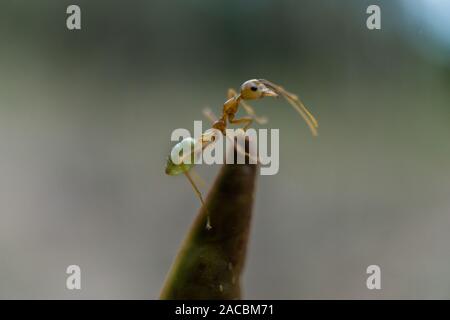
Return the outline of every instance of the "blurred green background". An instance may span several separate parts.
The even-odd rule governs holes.
[[[450,0],[387,1],[273,0],[221,1],[193,0],[145,1],[42,1],[3,0],[0,5],[0,298],[58,298],[67,299],[90,298],[157,298],[168,269],[200,204],[183,177],[169,177],[164,174],[165,159],[172,145],[169,134],[178,127],[193,129],[193,120],[202,120],[201,110],[207,105],[218,113],[225,99],[226,90],[252,78],[267,78],[298,94],[320,121],[320,137],[313,139],[301,118],[283,100],[264,100],[253,103],[258,112],[271,118],[268,127],[280,129],[280,172],[274,176],[263,176],[259,179],[248,259],[243,281],[245,298],[262,299],[357,298],[450,298],[450,196]],[[67,291],[65,270],[70,263],[82,267],[82,290]],[[82,31],[66,30],[66,7],[77,3],[82,9]],[[366,9],[371,3],[381,6],[381,30],[371,31],[366,28]],[[366,267],[372,264],[381,266],[381,291],[366,289]],[[219,167],[202,167],[198,170],[210,183]]]

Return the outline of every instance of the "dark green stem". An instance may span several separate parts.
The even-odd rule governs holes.
[[[247,244],[249,235],[257,171],[257,165],[245,164],[227,164],[223,167],[207,197],[205,205],[201,208],[186,237],[168,275],[160,296],[161,299],[237,299],[241,298],[240,280],[245,260]],[[208,213],[210,217],[211,229],[206,228]]]

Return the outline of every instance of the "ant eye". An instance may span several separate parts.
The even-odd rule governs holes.
[[[253,86],[251,88],[252,91],[256,91],[259,89],[257,87]]]

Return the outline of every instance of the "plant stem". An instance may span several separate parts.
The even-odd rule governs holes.
[[[214,184],[207,197],[205,204],[200,210],[190,229],[170,270],[160,295],[160,299],[241,299],[240,279],[244,265],[249,234],[258,164],[224,164]],[[212,229],[206,229],[208,214]]]

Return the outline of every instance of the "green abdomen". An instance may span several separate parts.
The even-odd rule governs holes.
[[[184,139],[173,147],[171,152],[167,160],[166,164],[165,173],[173,176],[181,174],[189,171],[195,164],[196,157],[197,157],[195,149],[196,142],[193,138],[189,137]],[[177,164],[172,161],[172,157],[178,157],[183,160],[176,163],[181,162]],[[185,157],[183,154],[183,149],[190,150]]]

